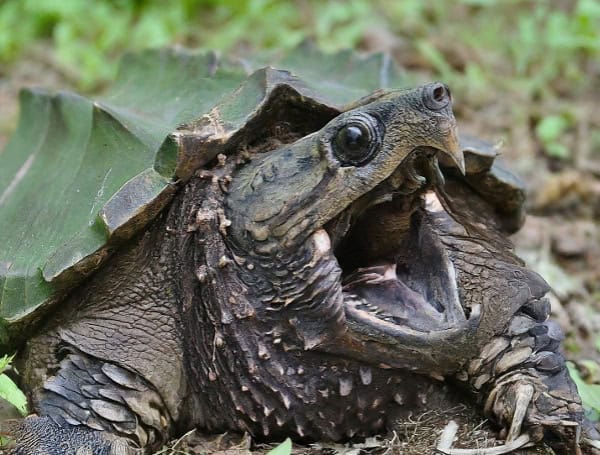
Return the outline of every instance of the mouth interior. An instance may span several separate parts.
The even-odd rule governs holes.
[[[431,227],[427,215],[444,210],[435,188],[444,184],[434,149],[414,153],[387,179],[362,198],[356,201],[335,219],[328,223],[325,228],[331,239],[335,255],[343,271],[343,290],[346,315],[349,320],[377,331],[393,335],[406,331],[429,332],[447,329],[467,319],[459,298],[454,267],[440,238]]]

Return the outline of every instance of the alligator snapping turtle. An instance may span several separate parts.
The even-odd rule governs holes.
[[[71,254],[56,267],[56,252],[42,269],[43,280],[56,286],[47,297],[27,301],[30,307],[15,312],[9,299],[2,302],[8,336],[16,347],[25,333],[28,339],[18,353],[18,364],[36,415],[8,426],[17,443],[13,453],[123,453],[126,446],[154,450],[169,438],[195,427],[211,432],[246,431],[259,438],[342,439],[382,432],[394,407],[427,410],[429,396],[446,378],[473,392],[486,414],[506,430],[509,442],[527,431],[526,439],[539,440],[551,432],[556,442],[577,450],[581,428],[595,438],[558,350],[561,333],[548,319],[547,284],[512,253],[506,234],[520,227],[524,192],[514,177],[495,162],[495,151],[477,141],[458,137],[448,87],[434,82],[411,90],[383,89],[344,105],[331,101],[286,70],[260,69],[207,111],[173,131],[158,149],[153,167],[131,178],[99,209],[99,218],[109,235],[94,252]],[[111,134],[137,128],[148,110],[129,115],[96,101],[93,115],[113,119]],[[15,258],[2,258],[5,295]],[[14,179],[0,195],[0,206],[10,200]],[[213,76],[220,63],[210,56],[205,62]]]

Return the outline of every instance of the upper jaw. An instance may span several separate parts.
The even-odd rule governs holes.
[[[431,147],[420,147],[415,149],[397,169],[386,179],[366,194],[355,201],[337,216],[324,226],[331,239],[333,246],[336,250],[345,243],[352,242],[352,235],[360,232],[362,228],[361,224],[368,220],[366,213],[380,217],[389,214],[400,217],[395,220],[390,220],[385,228],[394,229],[400,224],[408,219],[420,203],[419,198],[426,190],[444,184],[444,177],[439,167],[437,159],[438,150]],[[369,235],[373,234],[374,225],[368,225]]]

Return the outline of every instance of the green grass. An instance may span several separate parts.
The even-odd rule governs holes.
[[[526,92],[540,96],[563,90],[584,90],[592,81],[585,77],[587,68],[596,65],[600,52],[600,2],[596,0],[575,0],[569,9],[554,6],[566,2],[510,0],[462,0],[453,2],[409,0],[291,1],[253,0],[246,1],[186,0],[169,2],[136,0],[118,0],[91,2],[84,0],[5,0],[0,7],[0,63],[11,63],[42,42],[50,43],[58,65],[68,74],[75,74],[83,89],[90,89],[108,80],[114,75],[117,56],[125,49],[137,49],[177,43],[189,46],[226,50],[245,45],[257,48],[290,49],[309,37],[326,49],[357,46],[366,33],[377,28],[384,28],[413,44],[419,57],[441,77],[479,92],[489,91],[489,81],[507,78]],[[470,59],[464,61],[451,53],[457,49]]]

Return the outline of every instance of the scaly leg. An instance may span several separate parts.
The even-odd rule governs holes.
[[[87,355],[72,348],[62,349],[65,355],[56,374],[45,382],[41,391],[35,391],[33,406],[38,415],[29,417],[16,425],[12,422],[3,432],[8,434],[17,442],[12,454],[48,454],[98,455],[140,453],[160,446],[168,436],[171,428],[171,419],[161,398],[147,381],[127,369]]]
[[[136,454],[136,450],[129,447],[126,441],[114,437],[103,432],[76,427],[62,427],[53,422],[51,418],[45,417],[30,416],[23,420],[3,422],[1,432],[9,435],[15,441],[16,446],[8,450],[8,454],[13,455],[122,455]]]

